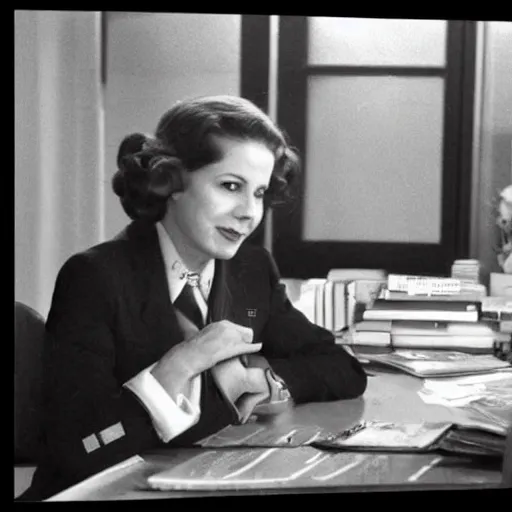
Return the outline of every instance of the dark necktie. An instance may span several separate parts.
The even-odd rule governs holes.
[[[190,321],[200,329],[204,327],[203,317],[194,295],[193,290],[193,286],[187,281],[182,291],[174,303],[174,306],[180,310]]]
[[[287,401],[289,394],[285,396],[281,392],[285,387],[265,373],[267,381],[270,387],[270,396],[266,402],[262,403],[267,397],[267,388],[259,392],[247,391],[244,382],[240,377],[247,369],[249,359],[245,357],[236,357],[224,361],[211,368],[211,374],[218,387],[234,414],[237,422],[245,423],[258,405],[263,406],[262,413],[267,414],[266,409],[272,411]],[[187,273],[187,282],[179,296],[174,302],[174,306],[200,330],[204,327],[203,318],[192,289],[198,286],[199,278],[198,273]],[[206,380],[203,378],[203,385],[206,386]],[[277,384],[273,386],[270,381]]]

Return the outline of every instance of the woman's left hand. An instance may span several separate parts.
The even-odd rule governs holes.
[[[256,406],[269,398],[270,394],[270,389],[265,375],[265,371],[261,368],[251,368],[245,367],[239,357],[236,357],[219,363],[212,369],[212,373],[219,389],[227,400],[236,408],[239,414],[239,419],[243,423],[249,418],[253,410]]]

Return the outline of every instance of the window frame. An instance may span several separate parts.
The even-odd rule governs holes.
[[[270,62],[270,15],[241,15],[241,49],[240,72],[240,95],[253,103],[268,114],[269,108],[269,84]],[[246,241],[263,247],[265,236],[265,230],[267,222],[267,211],[264,216],[259,226]]]
[[[273,254],[284,277],[297,278],[324,277],[331,268],[382,268],[389,272],[431,275],[449,274],[451,265],[455,259],[469,257],[470,210],[475,62],[476,23],[472,21],[447,20],[446,51],[446,62],[444,66],[352,66],[332,65],[324,66],[307,64],[308,32],[308,16],[281,16],[279,21],[278,80],[278,97],[277,120],[299,151],[302,161],[306,162],[307,82],[310,75],[407,76],[440,76],[444,78],[444,101],[442,155],[441,239],[439,244],[325,241],[306,241],[301,239],[304,215],[305,174],[309,171],[303,167],[302,179],[299,180],[294,203],[286,207],[277,208],[273,213]]]

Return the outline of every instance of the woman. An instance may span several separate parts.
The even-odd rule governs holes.
[[[265,413],[265,407],[289,399],[296,403],[354,398],[364,393],[367,378],[359,363],[335,343],[331,333],[309,322],[287,299],[274,262],[266,250],[245,241],[261,222],[266,207],[286,198],[297,169],[297,156],[273,122],[249,101],[240,98],[221,96],[179,102],[161,118],[154,136],[130,135],[120,145],[113,189],[132,222],[115,238],[69,258],[58,275],[48,320],[48,378],[44,452],[32,486],[24,499],[42,499],[130,456],[158,446],[186,446],[232,423],[246,421],[251,414]],[[196,310],[197,318],[181,303],[185,294]]]

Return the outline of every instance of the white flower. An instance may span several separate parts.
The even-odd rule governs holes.
[[[504,231],[509,235],[512,233],[512,185],[510,185],[501,191],[500,196],[500,201],[498,205],[498,215],[496,221],[498,225]]]
[[[499,197],[500,199],[497,208],[497,212],[496,223],[500,229],[501,233],[497,259],[500,266],[505,273],[512,273],[512,189],[512,185],[510,185],[501,190]]]

